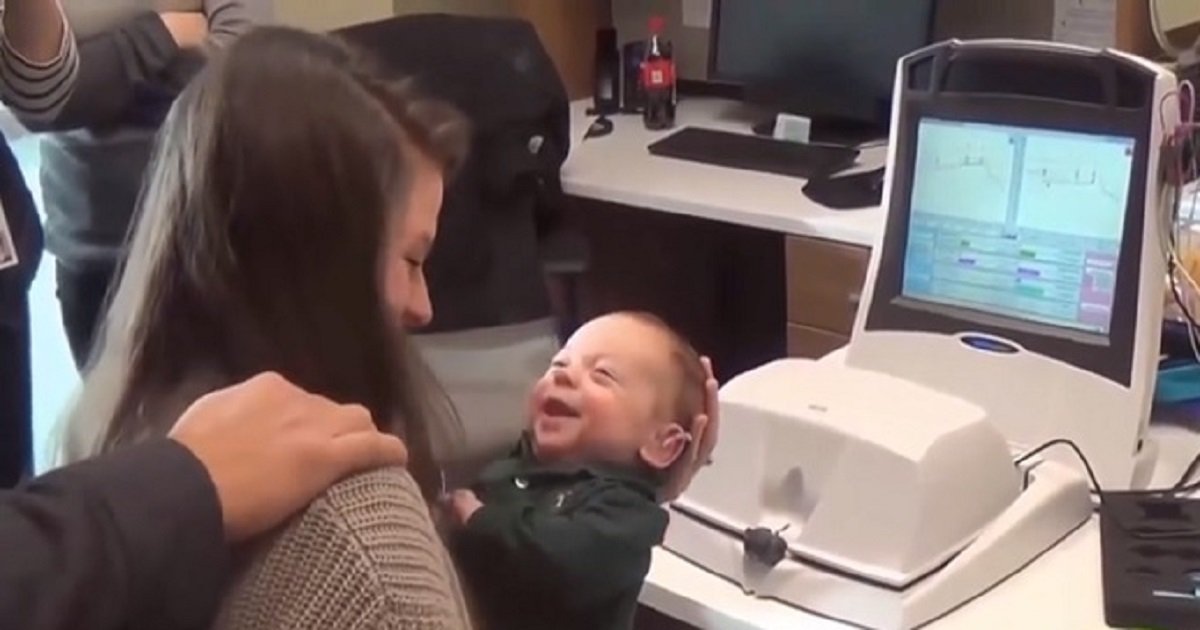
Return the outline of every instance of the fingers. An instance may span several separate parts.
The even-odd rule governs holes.
[[[328,426],[332,435],[336,437],[366,431],[374,431],[376,427],[369,412],[364,406],[356,404],[339,405],[320,399],[331,407],[329,415]]]
[[[345,434],[335,438],[331,446],[332,451],[331,455],[338,477],[386,466],[402,466],[407,463],[408,453],[404,443],[396,436],[380,433],[373,429]]]

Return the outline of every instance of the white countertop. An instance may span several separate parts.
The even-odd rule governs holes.
[[[861,245],[872,246],[882,225],[883,212],[879,207],[855,210],[831,210],[810,200],[801,191],[805,179],[734,169],[651,155],[646,146],[671,132],[646,131],[639,116],[619,115],[611,118],[615,126],[611,135],[583,140],[584,133],[593,119],[585,114],[590,101],[572,102],[572,150],[561,174],[565,191],[571,195],[758,228]],[[739,103],[714,99],[689,99],[679,102],[677,128],[689,125],[749,133],[752,119]],[[881,166],[886,158],[884,146],[865,150],[860,160],[863,169]]]

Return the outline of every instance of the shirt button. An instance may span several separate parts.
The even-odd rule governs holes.
[[[514,485],[519,489],[525,490],[524,489],[528,488],[529,483],[527,479],[522,477],[515,477],[514,480]]]
[[[545,139],[542,135],[534,135],[529,138],[527,142],[527,148],[529,153],[533,155],[537,155],[539,154],[544,143]]]

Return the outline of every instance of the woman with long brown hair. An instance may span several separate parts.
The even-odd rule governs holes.
[[[172,419],[200,394],[271,369],[313,393],[367,407],[381,428],[403,437],[410,452],[409,467],[418,484],[400,470],[371,473],[337,485],[248,563],[226,603],[221,623],[229,627],[254,627],[267,618],[271,627],[381,627],[412,614],[452,629],[466,624],[454,575],[431,524],[426,502],[440,493],[439,474],[431,454],[435,435],[453,432],[453,417],[403,332],[428,322],[431,314],[421,266],[435,237],[444,179],[462,158],[468,137],[463,119],[448,106],[425,98],[406,85],[384,82],[350,50],[328,37],[274,27],[251,32],[210,65],[183,94],[166,121],[148,179],[129,256],[99,350],[67,427],[68,459],[108,451],[166,432]],[[375,523],[372,539],[357,529],[369,521]]]

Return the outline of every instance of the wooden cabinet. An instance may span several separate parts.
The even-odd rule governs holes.
[[[868,248],[806,237],[788,236],[785,243],[787,319],[787,350],[790,357],[819,358],[847,343],[857,310],[868,265],[870,252]]]

